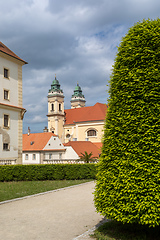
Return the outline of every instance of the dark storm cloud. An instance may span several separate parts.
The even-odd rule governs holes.
[[[37,69],[46,68],[50,69],[54,66],[55,68],[59,68],[73,60],[75,56],[74,49],[76,48],[77,42],[72,36],[66,33],[58,32],[50,32],[46,34],[37,33],[39,34],[34,34],[30,36],[28,36],[22,41],[24,45],[22,47],[20,41],[19,44],[22,48],[23,54],[29,63],[32,68],[34,68],[33,67]]]
[[[26,132],[29,125],[32,132],[42,131],[43,127],[47,124],[47,94],[56,73],[65,95],[65,107],[70,109],[70,99],[78,80],[85,96],[87,105],[92,105],[98,102],[106,103],[108,98],[106,85],[110,77],[112,67],[118,46],[122,38],[133,24],[145,18],[158,18],[160,10],[160,2],[157,0],[85,0],[78,1],[72,0],[20,0],[1,1],[0,14],[0,21],[1,41],[29,64],[23,67],[23,100],[24,106],[27,110],[24,121],[24,131]]]
[[[57,14],[62,17],[60,18],[66,20],[66,24],[72,24],[72,28],[76,31],[78,23],[78,30],[81,34],[86,31],[93,32],[99,29],[105,29],[108,24],[118,24],[123,22],[125,23],[131,23],[134,21],[140,20],[144,18],[149,18],[147,17],[154,18],[159,15],[160,6],[160,2],[157,0],[120,0],[122,1],[116,0],[90,0],[84,1],[86,0],[77,1],[71,0],[67,1],[63,0],[55,1],[57,0],[50,0],[47,9],[53,14]]]

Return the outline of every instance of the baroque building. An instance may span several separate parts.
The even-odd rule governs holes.
[[[0,164],[22,164],[22,133],[23,117],[26,110],[23,108],[22,99],[22,66],[27,63],[19,57],[0,41]]]
[[[85,107],[85,98],[82,92],[81,88],[78,83],[75,88],[74,93],[71,97],[71,109],[64,109],[64,95],[59,83],[55,75],[55,78],[52,83],[50,89],[48,93],[48,131],[53,133],[59,136],[60,140],[64,143],[71,141],[90,141],[96,143],[100,143],[102,139],[103,133],[103,129],[108,106],[105,104],[97,103],[93,106]]]

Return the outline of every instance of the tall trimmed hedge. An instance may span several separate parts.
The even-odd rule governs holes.
[[[49,180],[60,180],[67,179],[65,180],[84,179],[95,179],[96,173],[96,164],[52,164],[50,165],[6,165],[0,166],[0,180],[1,182],[6,181],[18,181]]]
[[[95,197],[95,204],[98,211],[109,218],[125,223],[135,223],[148,225],[153,227],[160,224],[160,19],[155,20],[145,20],[134,25],[123,39],[119,47],[113,68],[113,72],[110,81],[110,90],[109,109],[107,115],[104,134],[103,144],[103,148],[98,169]]]

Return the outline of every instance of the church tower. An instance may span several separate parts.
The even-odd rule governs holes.
[[[71,98],[71,108],[76,108],[85,107],[85,101],[86,103],[84,95],[82,93],[81,87],[80,87],[78,83],[77,82],[77,86],[75,88],[74,93]]]
[[[63,134],[64,116],[64,97],[63,92],[60,88],[60,84],[55,75],[55,78],[52,83],[51,88],[48,93],[48,116],[47,114],[48,120],[48,128],[49,132],[52,132],[59,136],[59,137],[63,142]]]

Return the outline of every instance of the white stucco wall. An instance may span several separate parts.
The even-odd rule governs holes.
[[[63,156],[64,158],[62,159],[69,160],[75,160],[79,159],[79,156],[78,155],[71,146],[65,146],[65,148],[66,150],[64,155]]]
[[[19,112],[15,111],[7,110],[9,109],[4,109],[0,108],[0,125],[2,133],[1,135],[0,133],[0,159],[17,159],[18,157],[18,121]],[[9,135],[10,142],[9,145],[9,149],[11,150],[7,151],[3,150],[3,134],[5,134]],[[4,114],[10,115],[9,116],[9,128],[5,129],[3,126],[4,122]]]
[[[13,106],[18,106],[18,64],[15,63],[4,58],[1,58],[0,56],[0,102],[6,104],[15,105]],[[9,90],[10,97],[8,102],[8,100],[4,100],[4,89]],[[9,71],[9,79],[4,78],[4,68],[8,69]]]
[[[7,55],[0,52],[0,103],[5,104],[0,106],[0,135],[2,135],[0,138],[0,156],[1,164],[3,160],[5,160],[14,161],[16,158],[16,163],[22,163],[21,152],[22,154],[22,121],[20,115],[20,109],[14,107],[22,107],[22,67],[21,62]],[[9,151],[3,150],[3,138],[3,134],[8,135],[10,140],[9,145]],[[4,125],[4,114],[9,115],[9,128],[6,128],[2,125]],[[4,90],[7,90],[9,94],[9,98],[8,99],[4,99]],[[8,78],[4,78],[4,68],[8,70]],[[11,163],[7,163],[5,164],[9,164]],[[6,106],[9,105],[10,107]]]
[[[60,160],[64,158],[62,157],[64,154],[64,152],[57,152],[52,151],[44,153],[44,160]],[[51,159],[50,157],[51,154]],[[60,156],[61,154],[61,158]]]
[[[59,149],[65,149],[62,143],[58,137],[56,136],[52,136],[46,145],[43,150]]]
[[[40,164],[40,153],[38,152],[39,153],[35,152],[24,152],[22,155],[22,164]],[[33,159],[33,154],[35,154],[36,158],[37,159]],[[28,160],[26,160],[26,154],[28,154]]]

